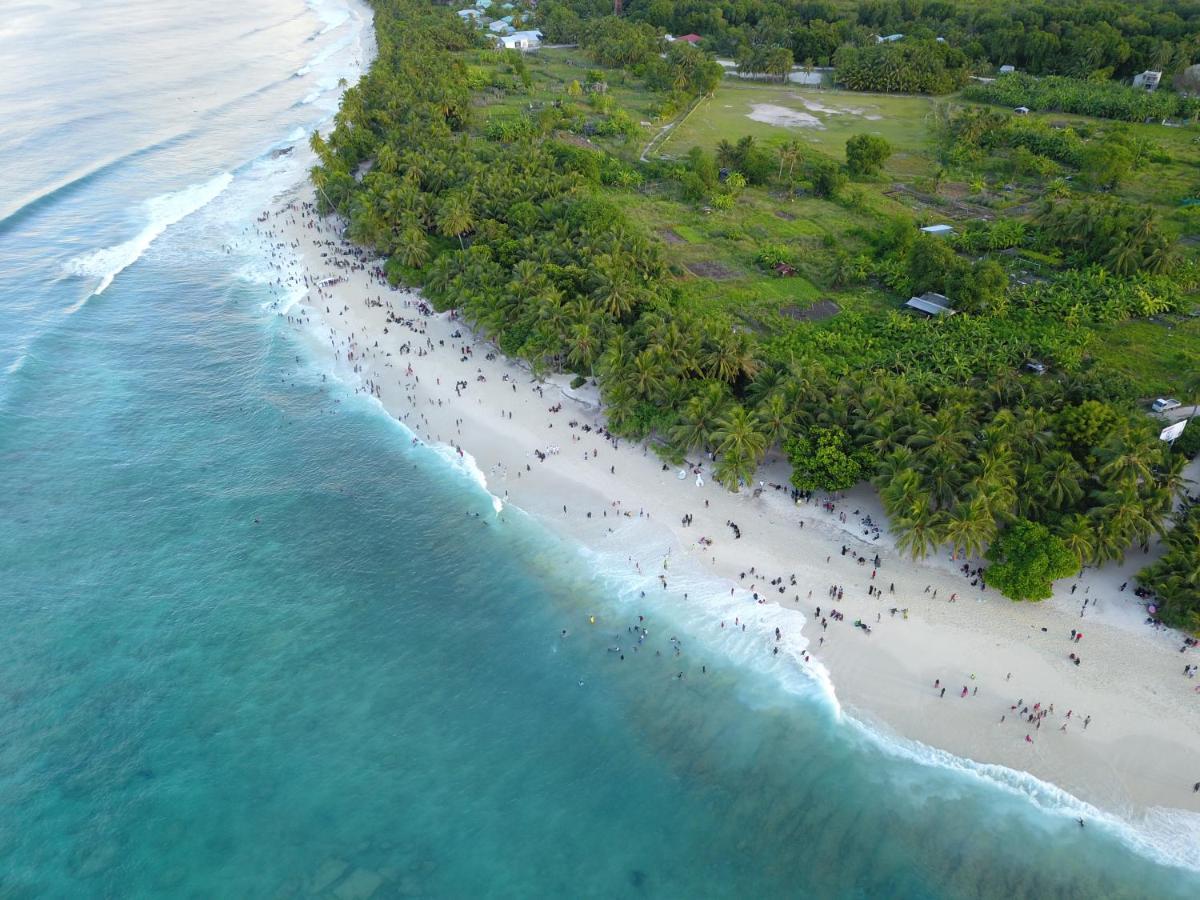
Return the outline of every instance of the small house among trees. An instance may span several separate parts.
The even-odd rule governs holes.
[[[1161,81],[1162,73],[1159,71],[1145,71],[1133,77],[1133,87],[1137,88],[1141,88],[1147,91],[1155,91]]]
[[[527,31],[518,31],[508,34],[499,36],[500,45],[506,49],[531,50],[540,47],[542,33],[536,29]]]
[[[949,299],[944,295],[933,292],[926,292],[918,297],[912,297],[905,303],[905,307],[912,309],[928,317],[936,317],[954,315],[957,311],[951,307]]]

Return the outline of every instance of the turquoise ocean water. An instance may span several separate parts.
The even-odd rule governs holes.
[[[18,7],[0,26],[0,167],[7,175],[0,206],[0,897],[1197,897],[1200,880],[1167,836],[1145,837],[1097,816],[1081,831],[1074,802],[1045,785],[877,737],[837,713],[835,701],[786,662],[748,664],[746,645],[710,643],[703,601],[640,597],[602,558],[561,541],[513,510],[496,519],[489,496],[340,381],[270,310],[278,298],[264,251],[249,238],[254,217],[303,170],[303,149],[279,155],[332,112],[339,77],[354,77],[369,24],[363,7],[268,0],[255,4],[115,1],[94,9],[57,1]],[[652,633],[636,654],[625,629],[641,614]],[[679,589],[703,598],[705,584],[680,577]]]

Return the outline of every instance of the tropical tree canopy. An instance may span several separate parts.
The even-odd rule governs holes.
[[[991,562],[986,571],[987,582],[1013,600],[1036,601],[1049,598],[1052,593],[1052,582],[1072,575],[1079,571],[1078,561],[1060,538],[1054,535],[1042,524],[1019,519],[1006,529],[988,550],[987,557]]]

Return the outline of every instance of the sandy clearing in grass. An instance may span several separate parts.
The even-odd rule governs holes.
[[[799,127],[823,129],[825,125],[817,117],[810,114],[771,104],[754,104],[750,112],[746,114],[749,119],[767,124],[785,127]]]

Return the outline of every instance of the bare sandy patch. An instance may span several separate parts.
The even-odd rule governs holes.
[[[824,129],[822,121],[811,114],[772,104],[754,104],[747,117],[754,121],[785,127],[798,127]]]

